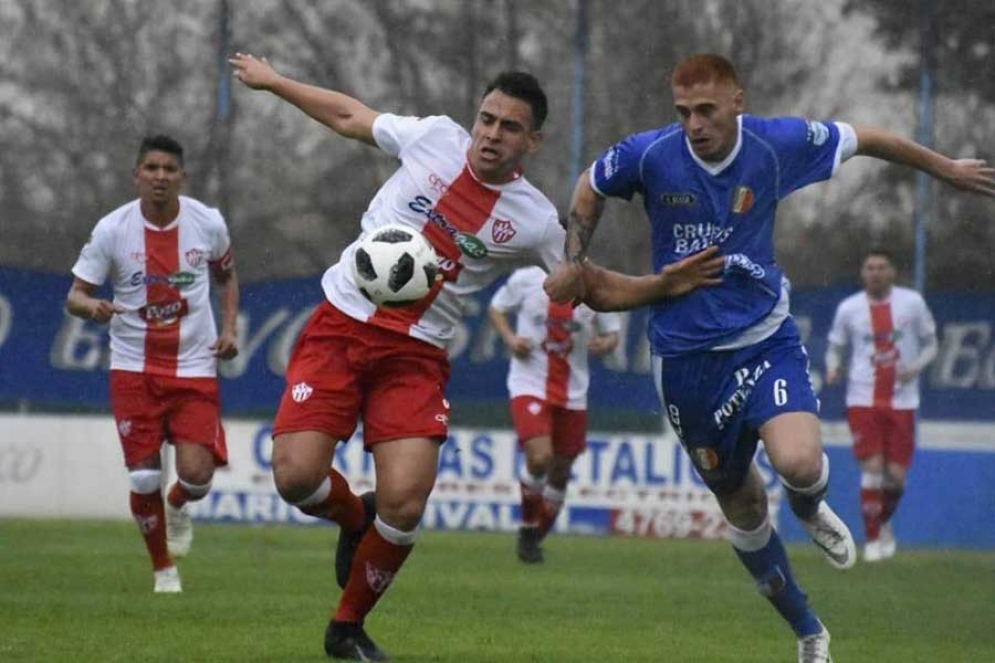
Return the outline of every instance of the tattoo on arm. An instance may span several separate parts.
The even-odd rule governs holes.
[[[565,255],[568,261],[579,265],[586,259],[589,246],[604,207],[603,200],[598,199],[592,209],[588,211],[582,211],[576,208],[572,209],[568,215],[565,248]]]

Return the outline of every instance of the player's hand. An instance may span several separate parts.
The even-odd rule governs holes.
[[[507,344],[511,354],[518,358],[523,359],[529,356],[532,350],[532,342],[527,338],[519,336],[516,336]]]
[[[104,299],[94,299],[91,311],[90,318],[99,324],[105,324],[109,322],[113,315],[125,312],[124,308],[109,301]]]
[[[616,345],[616,339],[611,335],[601,336],[593,338],[589,341],[587,349],[590,354],[599,357],[603,356],[613,350]]]
[[[546,293],[553,302],[563,303],[583,300],[586,295],[582,273],[583,266],[569,262],[561,262],[546,279],[543,286]]]
[[[265,57],[257,58],[250,54],[237,53],[228,60],[234,69],[233,76],[251,89],[270,89],[280,76],[273,68]]]
[[[896,372],[896,379],[903,384],[913,381],[918,376],[920,371],[914,368],[908,368],[906,369],[898,369]]]
[[[956,188],[973,193],[995,197],[995,169],[987,164],[984,160],[974,159],[960,159],[952,161],[950,167],[938,175],[942,179],[947,183]]]
[[[237,342],[237,338],[234,332],[223,332],[218,338],[216,342],[209,347],[214,356],[221,360],[229,360],[234,358],[238,355],[239,351]]]
[[[839,370],[827,370],[825,377],[826,384],[830,385],[834,385],[840,381],[841,374]]]
[[[725,265],[725,258],[719,254],[718,246],[710,246],[704,250],[664,267],[660,274],[663,281],[664,296],[669,298],[676,297],[686,294],[699,287],[717,285],[722,283],[721,275]]]

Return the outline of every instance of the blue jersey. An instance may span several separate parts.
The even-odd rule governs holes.
[[[640,192],[652,229],[653,265],[655,271],[715,244],[727,261],[722,285],[700,289],[654,306],[650,320],[649,335],[654,353],[668,358],[722,346],[770,314],[781,295],[783,274],[775,259],[773,233],[777,203],[790,193],[808,184],[830,178],[840,164],[840,128],[836,124],[806,121],[800,118],[764,118],[742,115],[739,142],[722,164],[707,164],[693,155],[679,124],[632,135],[608,149],[592,166],[591,183],[601,195],[627,199]]]

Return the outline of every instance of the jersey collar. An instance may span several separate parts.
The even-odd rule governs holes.
[[[737,119],[738,126],[736,143],[732,151],[728,154],[726,158],[719,162],[709,162],[702,159],[694,152],[686,135],[685,136],[685,142],[693,160],[704,170],[713,176],[717,176],[722,172],[733,162],[740,152],[742,144],[742,120],[743,116],[739,115]]]

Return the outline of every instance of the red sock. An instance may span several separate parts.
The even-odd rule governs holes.
[[[883,521],[882,517],[884,493],[880,488],[861,488],[861,505],[865,528],[866,537],[868,541],[873,541],[878,539],[880,532],[880,526]]]
[[[563,503],[561,502],[544,499],[542,505],[539,526],[541,536],[546,536],[553,526],[561,510]]]
[[[400,546],[385,540],[376,527],[371,527],[362,540],[356,553],[349,580],[341,598],[333,620],[362,624],[369,613],[389,586],[414,546]]]
[[[537,490],[524,482],[520,482],[521,502],[521,519],[524,526],[536,526],[540,524],[542,513],[542,506],[543,502],[542,497],[541,487]]]
[[[365,510],[361,499],[351,491],[346,478],[332,467],[328,475],[331,482],[331,490],[324,500],[316,504],[300,507],[303,512],[313,516],[320,517],[337,523],[344,529],[351,532],[359,531],[366,523]]]
[[[168,493],[167,500],[171,506],[177,509],[182,508],[186,503],[192,499],[192,496],[178,481],[173,484]]]
[[[881,523],[886,523],[892,518],[903,495],[903,490],[898,490],[886,489],[883,493],[883,502],[882,511],[880,519]]]
[[[161,492],[157,491],[149,494],[130,493],[130,505],[131,511],[139,527],[152,560],[154,570],[160,570],[174,565],[167,551],[164,503]]]

